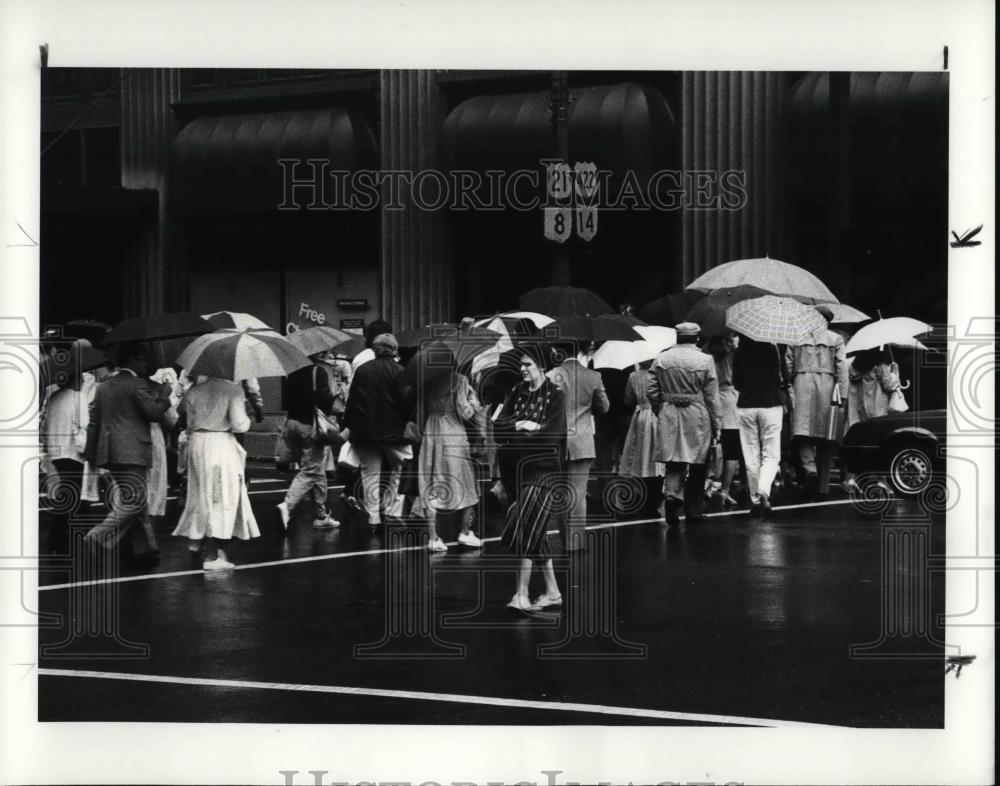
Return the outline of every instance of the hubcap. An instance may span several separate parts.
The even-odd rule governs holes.
[[[931,474],[931,468],[927,456],[921,451],[914,449],[907,449],[898,454],[893,461],[892,476],[895,483],[899,488],[912,493],[921,491],[928,485]]]

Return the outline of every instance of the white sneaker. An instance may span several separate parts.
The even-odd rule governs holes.
[[[281,517],[283,528],[287,531],[290,519],[290,512],[288,506],[285,502],[281,502],[276,507]]]
[[[561,607],[563,600],[561,595],[551,596],[544,594],[538,597],[533,604],[533,608],[542,609],[550,607]]]
[[[439,537],[434,540],[428,541],[428,548],[433,551],[441,552],[449,550],[447,544]]]
[[[470,531],[466,533],[460,533],[457,538],[458,543],[471,548],[480,548],[482,545],[482,541],[472,532]]]
[[[331,529],[340,527],[340,522],[327,515],[322,518],[314,520],[313,525],[313,529]]]
[[[207,561],[203,565],[203,569],[207,572],[219,571],[232,569],[236,566],[224,558],[218,557],[216,559]]]
[[[535,610],[535,608],[527,596],[519,595],[515,595],[507,605],[507,608],[517,611],[523,612],[527,612]]]

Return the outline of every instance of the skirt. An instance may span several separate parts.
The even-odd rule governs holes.
[[[166,512],[168,477],[166,445],[162,429],[158,423],[151,423],[150,428],[152,446],[151,455],[151,463],[147,477],[147,495],[148,513],[152,516],[164,516]]]
[[[524,484],[521,488],[517,500],[508,508],[505,527],[500,539],[503,546],[516,556],[529,559],[550,559],[550,552],[547,539],[547,527],[552,507],[553,491],[550,484],[544,481],[540,483]]]
[[[198,432],[190,434],[188,449],[188,473],[187,502],[179,522],[172,534],[194,540],[210,537],[225,540],[235,537],[244,540],[259,537],[260,532],[251,509],[245,476],[245,452],[231,432]]]
[[[658,467],[655,458],[658,436],[658,421],[650,406],[638,408],[633,415],[625,440],[619,464],[619,474],[640,478],[655,477],[662,474],[662,465]]]

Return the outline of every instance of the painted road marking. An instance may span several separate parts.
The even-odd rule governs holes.
[[[39,668],[39,676],[100,679],[191,686],[233,688],[363,696],[424,701],[446,702],[514,708],[586,713],[729,725],[781,728],[798,727],[828,729],[845,728],[824,724],[735,716],[693,713],[582,703],[528,700],[500,697],[342,686],[261,682],[245,680],[232,680],[78,670]]]
[[[246,570],[357,557],[364,557],[406,551],[420,550],[426,548],[422,546],[408,546],[390,549],[384,548],[291,558],[269,561],[236,565],[232,570]],[[164,572],[111,578],[107,578],[40,586],[39,591],[46,591],[104,584],[133,582],[194,575],[204,575],[204,570],[190,569],[181,571]],[[613,522],[588,525],[587,530],[606,529],[662,522],[662,517],[657,517],[623,522]],[[804,503],[772,507],[772,511],[851,504],[853,500],[834,500],[822,502]],[[715,517],[723,517],[739,515],[749,515],[749,510],[730,510],[705,515]],[[500,541],[499,537],[481,539],[484,543]],[[449,547],[460,545],[455,540],[447,543]],[[548,535],[558,534],[558,530],[547,530]],[[686,518],[681,514],[680,521]]]

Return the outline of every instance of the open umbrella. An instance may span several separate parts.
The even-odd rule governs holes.
[[[104,353],[94,347],[77,344],[58,349],[52,354],[45,357],[40,364],[40,371],[44,385],[58,384],[63,385],[68,383],[83,373],[109,364],[109,359]]]
[[[419,347],[425,342],[448,338],[456,338],[459,334],[458,326],[451,323],[437,323],[400,331],[394,334],[399,347]]]
[[[199,375],[236,381],[252,378],[284,376],[311,363],[308,357],[287,339],[270,330],[253,330],[239,331],[231,329],[224,329],[197,338],[183,351],[178,359],[178,364],[184,368],[191,378]]]
[[[209,314],[202,315],[202,317],[208,321],[217,329],[235,329],[239,330],[252,329],[271,329],[269,325],[251,314],[242,312],[219,311]]]
[[[863,312],[846,304],[837,303],[835,304],[827,304],[833,315],[832,324],[855,324],[868,321],[873,318]]]
[[[287,340],[306,355],[312,355],[336,348],[352,340],[355,336],[339,329],[328,326],[315,326],[296,331],[287,336]]]
[[[455,356],[450,346],[442,341],[429,341],[424,343],[408,362],[401,378],[402,385],[421,385],[443,376],[454,374],[457,368]]]
[[[174,312],[170,313],[149,315],[127,319],[115,326],[104,338],[104,346],[136,341],[153,341],[196,336],[212,332],[214,328],[212,324],[198,315],[188,312]]]
[[[736,303],[727,310],[726,324],[729,329],[742,334],[755,341],[778,344],[799,345],[811,343],[815,340],[814,336],[826,333],[827,321],[814,307],[803,304],[791,298],[768,295]]]
[[[107,334],[112,328],[105,322],[94,319],[71,319],[64,327],[63,333],[64,337],[81,338],[86,340],[96,347],[102,346]]]
[[[692,305],[684,316],[684,321],[697,323],[705,336],[719,336],[727,333],[726,320],[726,313],[729,308],[739,302],[771,294],[766,290],[750,285],[735,286],[715,290]]]
[[[693,304],[704,297],[705,293],[690,289],[682,292],[670,294],[656,299],[644,305],[637,310],[637,315],[642,319],[651,324],[671,327],[683,321],[685,314]]]
[[[859,329],[851,338],[847,344],[845,351],[849,354],[890,345],[926,349],[928,348],[914,337],[934,330],[931,325],[909,317],[896,317],[885,319],[879,319]]]
[[[706,292],[745,285],[758,287],[772,294],[799,299],[811,303],[838,303],[839,301],[820,279],[805,269],[785,262],[766,258],[736,260],[712,268],[693,281],[687,288]]]
[[[612,316],[577,316],[560,319],[544,328],[542,332],[545,339],[550,340],[568,339],[583,342],[596,342],[613,340],[628,341],[638,340],[643,337],[634,328],[616,319]]]
[[[606,341],[593,355],[594,367],[622,370],[654,358],[661,352],[676,343],[676,331],[672,328],[656,326],[637,326],[637,331],[646,338],[635,341]]]
[[[366,348],[366,344],[364,336],[356,335],[352,335],[350,340],[342,344],[337,345],[335,348],[337,354],[346,357],[353,358]]]
[[[508,311],[478,320],[473,324],[477,327],[482,327],[499,332],[501,327],[505,329],[508,334],[522,333],[525,322],[529,323],[536,329],[543,328],[554,321],[553,317],[530,311]]]
[[[552,286],[531,290],[519,298],[519,306],[523,309],[537,312],[557,318],[564,318],[568,316],[593,316],[614,313],[614,309],[598,295],[587,289],[564,286]]]

